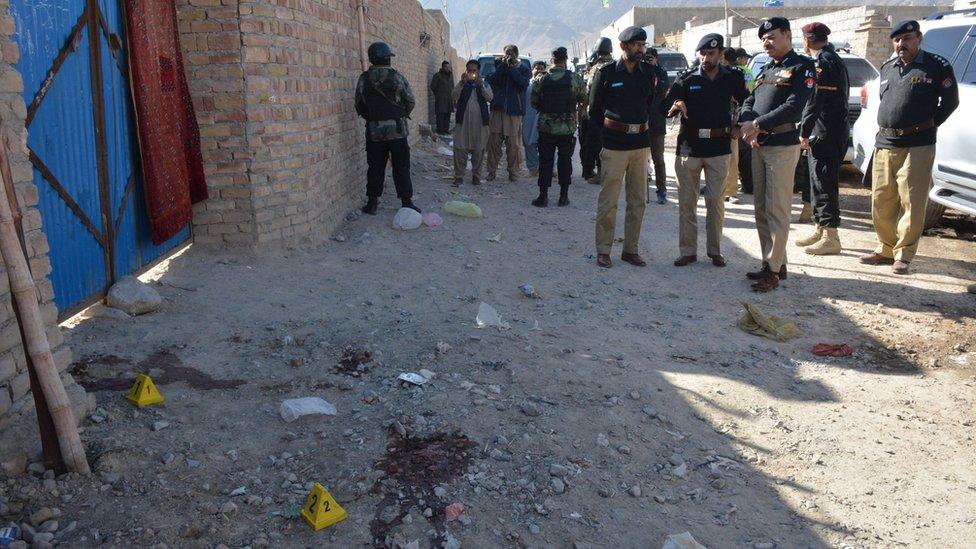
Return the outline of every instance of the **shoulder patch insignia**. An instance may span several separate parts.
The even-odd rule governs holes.
[[[942,83],[942,87],[947,89],[952,87],[954,84],[954,79],[951,77],[947,77]]]

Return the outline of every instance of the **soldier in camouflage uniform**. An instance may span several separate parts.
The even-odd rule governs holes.
[[[596,177],[595,168],[600,165],[599,155],[602,148],[601,136],[603,127],[594,126],[588,117],[588,107],[584,106],[582,111],[586,118],[581,124],[580,155],[583,171],[582,175],[589,183],[600,184],[600,180]],[[594,75],[601,68],[607,64],[615,61],[613,57],[613,44],[609,38],[603,37],[594,46],[592,54],[593,60],[584,77],[584,82],[588,91]]]
[[[366,120],[367,190],[368,201],[361,211],[374,216],[383,190],[387,162],[392,159],[394,185],[403,207],[411,208],[419,212],[419,208],[412,203],[413,192],[410,171],[410,150],[408,142],[408,118],[415,106],[415,98],[405,77],[389,66],[394,53],[386,43],[379,42],[369,45],[368,54],[371,65],[369,69],[361,74],[356,87],[355,104],[357,113]]]
[[[554,161],[558,150],[558,176],[560,188],[559,206],[569,205],[568,192],[572,176],[572,157],[575,144],[574,131],[577,127],[576,112],[578,105],[587,99],[587,91],[584,82],[578,75],[567,70],[568,53],[566,47],[560,47],[552,52],[551,67],[548,72],[535,78],[532,83],[531,104],[538,112],[538,132],[539,172],[538,183],[540,195],[531,203],[538,207],[548,207],[548,190],[552,183]]]

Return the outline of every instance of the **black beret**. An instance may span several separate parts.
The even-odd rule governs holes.
[[[741,48],[737,48],[736,53],[736,57],[745,57],[750,58],[752,57],[745,49],[740,47]]]
[[[919,32],[920,30],[918,21],[913,20],[906,20],[899,23],[893,27],[889,37],[893,39],[898,35],[911,32]]]
[[[567,48],[563,47],[558,47],[552,51],[552,57],[557,60],[562,60],[568,58],[568,53]]]
[[[618,37],[619,41],[625,43],[635,41],[646,41],[647,37],[646,31],[640,27],[632,26],[623,30]]]
[[[784,31],[788,31],[791,29],[789,20],[783,17],[776,16],[768,19],[761,24],[758,29],[758,37],[761,39],[767,33],[776,29],[780,29]]]
[[[695,51],[700,51],[704,49],[722,49],[724,44],[724,39],[722,35],[715,33],[711,33],[704,36],[699,42]]]
[[[814,22],[803,26],[801,30],[805,37],[812,39],[824,40],[832,31],[825,24],[818,22]]]

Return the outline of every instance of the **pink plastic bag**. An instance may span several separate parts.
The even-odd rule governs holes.
[[[438,213],[429,212],[422,215],[422,219],[423,225],[427,227],[437,227],[442,225],[443,221],[442,217]]]

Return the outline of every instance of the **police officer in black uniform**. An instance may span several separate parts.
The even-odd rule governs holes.
[[[804,110],[801,125],[801,148],[809,151],[809,175],[812,187],[813,214],[816,225],[814,233],[807,238],[795,242],[811,255],[828,255],[841,253],[841,245],[837,229],[840,223],[839,192],[839,171],[847,147],[849,134],[848,113],[849,81],[847,70],[842,60],[828,40],[830,29],[822,23],[814,22],[802,27],[804,47],[808,54],[813,55],[817,81],[813,94]]]
[[[388,43],[376,42],[369,46],[368,55],[371,65],[368,70],[362,73],[357,83],[355,105],[357,113],[366,120],[367,194],[367,202],[362,209],[365,214],[375,215],[383,189],[387,164],[392,163],[393,179],[397,194],[403,207],[421,211],[412,202],[413,191],[410,170],[410,150],[408,142],[408,118],[415,106],[415,99],[407,79],[391,67],[391,58],[395,56]]]
[[[680,75],[671,86],[660,106],[661,112],[669,117],[681,114],[681,127],[677,140],[675,171],[678,181],[679,213],[679,239],[680,257],[674,262],[675,266],[685,266],[697,261],[697,227],[696,210],[701,172],[705,173],[705,189],[707,240],[707,255],[716,267],[724,267],[726,262],[720,250],[724,211],[723,191],[731,157],[732,138],[738,138],[738,128],[733,128],[730,107],[733,101],[741,104],[749,95],[741,71],[721,63],[723,36],[714,33],[703,36],[697,47],[699,66]]]
[[[894,274],[907,274],[922,234],[934,160],[937,129],[959,105],[957,82],[950,63],[943,57],[921,49],[922,37],[918,22],[909,19],[895,26],[890,35],[896,55],[880,67],[878,119],[879,128],[872,165],[872,215],[878,240],[875,252],[861,258],[861,262],[872,265],[893,265]]]
[[[758,31],[764,50],[771,58],[758,75],[754,91],[745,101],[740,112],[739,123],[744,138],[753,148],[752,162],[756,226],[759,236],[763,262],[761,270],[747,274],[755,291],[766,292],[776,288],[780,279],[786,276],[786,248],[789,232],[794,172],[800,154],[798,122],[816,83],[812,60],[795,52],[792,45],[792,34],[789,21],[781,17],[772,17],[761,24]]]

